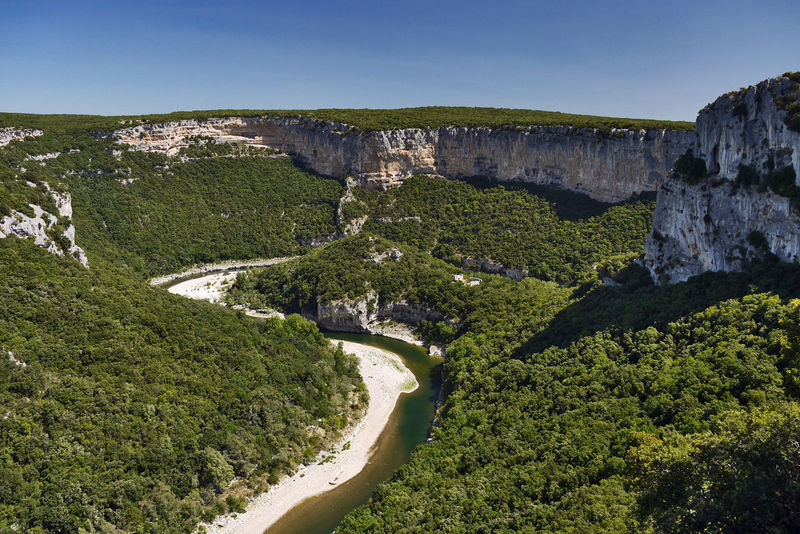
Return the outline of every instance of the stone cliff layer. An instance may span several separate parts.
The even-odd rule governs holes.
[[[84,251],[75,243],[75,228],[72,222],[72,212],[71,195],[67,192],[54,191],[45,183],[48,192],[54,201],[59,214],[49,213],[36,204],[30,204],[29,208],[33,212],[32,216],[16,210],[11,210],[10,214],[0,218],[0,239],[10,237],[30,238],[39,246],[56,255],[72,257],[88,268],[88,260]],[[57,234],[60,217],[62,224],[61,233]]]
[[[268,146],[290,153],[315,172],[338,178],[354,176],[368,189],[385,189],[401,183],[405,178],[417,174],[439,175],[453,178],[479,176],[505,181],[516,181],[555,186],[586,194],[597,200],[608,202],[622,201],[644,191],[655,191],[664,180],[675,159],[694,143],[695,132],[671,130],[613,130],[608,134],[585,128],[544,126],[519,129],[500,129],[461,127],[426,129],[407,129],[366,132],[358,131],[341,124],[288,117],[233,117],[201,121],[189,120],[164,124],[135,126],[114,132],[117,139],[138,149],[160,151],[173,155],[193,136],[209,136],[221,142],[235,142]]]
[[[376,293],[371,293],[364,298],[356,300],[347,299],[330,302],[320,302],[314,307],[302,310],[302,315],[308,319],[315,321],[321,328],[332,331],[366,333],[380,333],[382,324],[388,321],[413,325],[425,320],[438,321],[444,318],[440,313],[422,306],[401,301],[395,302],[381,302]]]
[[[697,119],[698,155],[706,165],[709,174],[687,181],[675,175],[662,186],[658,193],[652,232],[646,240],[644,264],[656,280],[668,282],[682,281],[705,271],[745,271],[750,262],[772,254],[782,261],[797,262],[800,257],[800,216],[797,201],[790,198],[799,182],[797,172],[800,167],[800,133],[790,129],[785,122],[786,112],[777,102],[788,93],[797,90],[796,84],[787,77],[778,77],[741,91],[724,95],[701,111]],[[785,178],[778,188],[768,177],[779,170]]]
[[[690,185],[672,182],[663,186],[659,193],[654,218],[654,229],[646,243],[645,263],[656,280],[676,282],[707,271],[744,271],[751,261],[763,259],[768,251],[784,262],[797,262],[800,257],[800,215],[789,199],[768,191],[761,192],[754,188],[736,189],[733,183],[725,182],[715,186],[707,183]]]
[[[786,113],[776,101],[787,94],[798,90],[797,83],[785,76],[767,80],[744,90],[725,94],[699,112],[696,124],[699,154],[705,161],[709,172],[717,177],[732,180],[738,177],[740,165],[752,165],[759,173],[787,166],[793,166],[795,170],[800,169],[800,133],[789,128],[785,121]]]

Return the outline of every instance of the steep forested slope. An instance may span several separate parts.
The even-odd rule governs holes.
[[[764,527],[786,532],[796,527],[797,477],[799,472],[790,433],[777,426],[797,410],[798,303],[790,298],[800,292],[800,276],[793,267],[758,266],[752,275],[706,275],[676,286],[596,286],[571,291],[527,278],[522,283],[483,274],[483,284],[473,288],[452,280],[452,269],[423,254],[374,238],[361,236],[333,244],[302,259],[240,278],[233,298],[280,306],[362,296],[373,290],[382,298],[417,298],[459,322],[423,325],[422,332],[435,341],[449,341],[445,400],[431,442],[421,447],[391,481],[381,486],[369,504],[347,517],[342,532],[621,532],[744,529],[755,516]],[[739,479],[720,465],[745,431],[725,422],[738,418],[753,420],[770,440],[737,451],[744,468]],[[687,491],[675,491],[678,478],[663,475],[664,461],[699,469]],[[721,517],[718,499],[737,503],[740,513]],[[370,259],[387,250],[403,251],[402,257],[375,262]],[[776,463],[782,471],[774,477],[761,477],[758,473]],[[714,447],[724,449],[717,458],[703,451]],[[334,273],[329,283],[321,280],[322,272]],[[686,450],[701,452],[687,461]],[[439,269],[439,276],[421,275]]]
[[[331,430],[341,429],[354,410],[359,410],[365,400],[354,360],[332,349],[313,324],[298,317],[258,324],[225,310],[179,298],[129,279],[124,273],[96,266],[89,272],[73,260],[57,258],[21,239],[0,239],[0,349],[0,405],[4,406],[0,426],[0,476],[5,481],[0,492],[0,531],[16,523],[24,530],[38,526],[48,531],[74,531],[112,525],[128,531],[188,531],[200,517],[219,509],[216,496],[235,477],[250,476],[250,485],[260,489],[303,458],[308,459],[323,443],[307,431],[313,424]]]
[[[508,268],[527,271],[534,277],[567,283],[586,278],[594,263],[606,257],[639,251],[643,248],[646,234],[650,231],[654,199],[649,197],[614,205],[597,202],[585,196],[549,188],[475,180],[471,183],[416,176],[406,181],[399,187],[383,193],[355,190],[356,201],[346,204],[345,212],[352,220],[367,215],[363,230],[411,245],[456,264],[476,260],[488,260]]]

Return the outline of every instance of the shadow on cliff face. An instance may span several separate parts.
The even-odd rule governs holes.
[[[660,326],[698,312],[723,301],[755,293],[772,292],[785,299],[800,298],[800,265],[780,264],[774,265],[760,264],[752,266],[750,273],[705,273],[678,284],[632,288],[600,286],[558,313],[547,328],[531,338],[513,353],[512,357],[523,358],[551,346],[565,347],[582,337],[607,330],[613,333],[643,329],[649,326]]]
[[[510,191],[523,191],[542,198],[551,204],[557,216],[562,220],[579,221],[603,215],[607,211],[615,206],[644,201],[656,201],[656,192],[643,192],[625,201],[617,203],[606,203],[595,200],[585,194],[566,190],[551,186],[521,182],[499,181],[495,178],[479,177],[466,177],[458,179],[467,183],[478,189],[488,189],[498,187],[502,187]]]

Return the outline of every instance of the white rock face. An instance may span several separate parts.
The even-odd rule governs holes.
[[[800,133],[790,130],[784,122],[786,112],[779,108],[774,99],[796,90],[795,83],[788,78],[780,77],[767,80],[749,88],[745,93],[727,93],[699,112],[696,125],[700,155],[706,162],[709,172],[725,179],[735,180],[738,175],[740,165],[754,165],[759,172],[767,172],[769,164],[776,169],[792,164],[795,170],[800,170]]]
[[[389,321],[398,323],[415,324],[423,320],[437,321],[444,318],[442,314],[422,306],[408,303],[404,301],[392,302],[380,302],[376,293],[372,292],[365,297],[357,300],[344,299],[330,302],[319,302],[315,309],[303,310],[302,315],[314,321],[321,327],[332,331],[355,332],[382,334],[382,323]]]
[[[43,135],[43,131],[31,129],[17,129],[10,127],[0,128],[0,147],[8,145],[11,142],[17,140],[22,140],[26,137],[34,137]]]
[[[663,186],[659,193],[654,219],[654,232],[647,237],[645,263],[656,280],[663,279],[670,282],[684,281],[690,277],[708,271],[746,271],[748,262],[762,256],[765,251],[753,245],[748,238],[752,232],[758,232],[766,238],[768,250],[786,262],[797,262],[800,257],[800,215],[790,204],[790,200],[770,192],[758,192],[756,188],[734,190],[733,183],[724,183],[716,187],[706,184],[692,186],[679,183],[670,183]]]
[[[726,94],[700,112],[697,122],[698,152],[713,175],[699,184],[691,185],[677,178],[668,181],[659,189],[652,231],[646,242],[644,263],[656,280],[670,282],[682,281],[706,271],[745,271],[749,262],[771,252],[784,262],[797,262],[800,258],[800,215],[789,199],[757,186],[736,187],[734,183],[739,173],[739,165],[753,165],[760,174],[793,164],[798,183],[797,171],[800,167],[800,133],[789,130],[783,120],[786,114],[775,104],[775,99],[794,89],[791,80],[782,77],[764,81],[742,93]],[[762,235],[766,246],[758,245]]]
[[[12,237],[29,238],[34,240],[35,244],[54,254],[62,256],[66,254],[76,259],[83,265],[88,268],[88,260],[84,252],[75,242],[75,228],[71,221],[72,214],[71,197],[69,193],[62,193],[48,189],[55,202],[60,216],[71,220],[62,234],[66,239],[69,245],[65,251],[47,232],[57,224],[58,218],[54,215],[45,211],[39,205],[29,204],[34,213],[32,217],[18,211],[14,211],[9,215],[0,219],[0,238]]]
[[[371,189],[387,189],[416,174],[430,174],[451,177],[483,176],[505,181],[517,181],[549,185],[584,193],[598,200],[612,202],[623,200],[643,191],[655,191],[662,182],[675,159],[694,143],[695,132],[666,130],[618,130],[609,135],[601,135],[594,129],[566,127],[532,127],[524,129],[500,129],[457,127],[358,132],[342,124],[287,117],[232,118],[201,121],[190,120],[154,125],[142,125],[117,131],[114,135],[117,140],[138,149],[164,152],[171,155],[187,144],[186,137],[208,136],[220,141],[269,146],[292,154],[304,164],[320,174],[341,178],[357,176],[362,186]]]

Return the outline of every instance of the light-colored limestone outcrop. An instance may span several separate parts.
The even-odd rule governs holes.
[[[727,93],[699,112],[696,124],[699,154],[706,162],[709,172],[720,178],[735,180],[739,172],[739,165],[754,165],[757,171],[762,172],[791,165],[800,171],[800,133],[789,129],[784,120],[787,113],[776,104],[776,98],[797,90],[795,82],[783,76],[766,80],[741,92]]]
[[[3,128],[0,128],[0,147],[8,145],[11,141],[22,140],[26,137],[42,136],[44,131],[32,129],[18,129],[11,127],[7,127]]]
[[[707,271],[745,271],[749,262],[762,257],[767,250],[784,262],[797,262],[800,257],[800,216],[788,199],[768,191],[760,192],[754,188],[741,188],[735,191],[733,183],[727,182],[714,187],[708,184],[690,186],[679,183],[670,183],[661,188],[654,217],[654,232],[647,238],[645,262],[655,279],[676,282]],[[766,239],[767,249],[763,251],[756,238],[748,239],[753,234],[760,234]]]
[[[381,302],[377,294],[373,292],[363,298],[355,299],[345,299],[328,302],[320,302],[314,307],[302,311],[303,316],[314,321],[322,328],[333,331],[381,334],[385,328],[385,323],[389,321],[413,325],[423,320],[437,321],[444,318],[440,313],[422,306],[403,301],[391,302]]]
[[[740,165],[752,166],[758,174],[792,166],[795,174],[795,183],[800,184],[797,172],[800,168],[800,133],[790,130],[784,122],[785,113],[774,100],[797,88],[792,81],[783,76],[762,82],[744,91],[724,95],[701,111],[697,119],[698,153],[704,160],[711,175],[697,184],[690,184],[676,177],[668,182],[659,190],[652,231],[646,242],[644,263],[656,280],[672,282],[681,281],[705,271],[745,271],[750,262],[770,252],[786,263],[800,260],[800,214],[788,198],[779,195],[762,186],[736,186]]]
[[[614,130],[608,135],[593,129],[552,126],[506,129],[455,127],[361,132],[342,124],[300,118],[269,117],[233,117],[200,121],[190,120],[126,128],[113,133],[116,139],[137,149],[163,152],[172,155],[188,144],[187,137],[206,136],[220,141],[269,146],[293,155],[303,164],[321,174],[338,178],[356,176],[361,185],[369,189],[386,189],[417,173],[456,177],[484,176],[502,181],[516,181],[555,186],[586,194],[598,200],[612,202],[623,200],[644,191],[655,191],[663,181],[674,160],[695,142],[694,132],[667,130]]]
[[[55,203],[58,211],[58,216],[45,211],[38,205],[30,204],[33,216],[14,210],[8,215],[0,219],[0,238],[12,237],[30,238],[34,240],[35,244],[54,254],[62,256],[67,255],[78,260],[83,266],[88,267],[88,260],[84,252],[75,242],[75,228],[71,221],[72,215],[71,195],[67,192],[60,192],[47,188]],[[61,235],[68,241],[65,249],[62,244],[55,241],[49,231],[56,226],[59,217],[67,220],[67,226]]]

